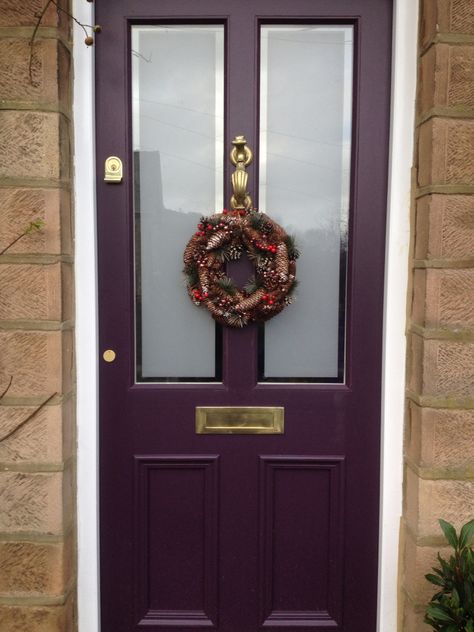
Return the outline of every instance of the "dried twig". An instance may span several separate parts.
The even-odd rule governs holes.
[[[45,400],[29,415],[14,428],[8,432],[4,435],[0,437],[0,443],[4,441],[10,437],[14,434],[21,428],[24,426],[44,407],[58,394],[56,392],[51,395]],[[8,390],[11,384],[12,378],[9,385],[4,393],[0,398],[4,397],[5,394]]]
[[[93,33],[97,33],[101,31],[101,27],[98,25],[89,25],[81,22],[71,13],[66,9],[60,6],[57,0],[47,0],[41,12],[36,15],[37,19],[29,44],[30,44],[29,75],[30,83],[33,83],[33,48],[37,33],[47,9],[51,4],[55,6],[57,10],[65,14],[70,18],[84,31],[85,36],[85,45],[90,46],[94,43],[94,39],[92,36],[87,30],[88,28]]]
[[[12,384],[13,380],[13,376],[10,376],[10,379],[8,384],[4,391],[1,393],[0,397],[0,401],[3,399],[8,392]]]
[[[40,230],[43,228],[45,223],[42,219],[37,219],[32,221],[25,230],[4,248],[0,252],[0,256],[4,254],[8,250],[21,239],[27,235]]]

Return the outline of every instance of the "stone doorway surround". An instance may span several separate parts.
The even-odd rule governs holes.
[[[0,257],[0,394],[13,375],[12,386],[0,403],[0,630],[7,632],[71,632],[98,632],[97,493],[97,351],[96,321],[93,96],[93,50],[85,47],[81,30],[74,29],[74,99],[72,103],[71,33],[69,21],[50,7],[37,34],[30,81],[28,63],[35,14],[47,0],[0,0],[0,250],[6,247],[37,218],[45,220],[45,227],[20,239]],[[440,516],[459,524],[473,516],[474,501],[474,310],[474,6],[471,0],[421,0],[419,37],[417,0],[396,0],[388,238],[386,277],[379,632],[422,632],[423,605],[431,592],[423,577],[443,544],[436,521]],[[73,0],[72,11],[80,21],[91,24],[93,6],[85,0]],[[22,421],[50,395],[55,395],[37,415],[20,427]],[[71,202],[73,178],[75,218],[72,222]],[[413,106],[418,72],[416,114]],[[405,391],[405,360],[407,356],[407,387]],[[402,437],[405,418],[405,451]]]

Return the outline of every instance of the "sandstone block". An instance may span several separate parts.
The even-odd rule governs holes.
[[[71,599],[65,606],[0,606],[0,632],[73,632],[73,605]]]
[[[406,449],[408,457],[420,467],[450,470],[456,472],[463,471],[474,471],[474,410],[457,410],[422,408],[411,402],[410,406],[409,429],[407,433]]]
[[[18,264],[12,265],[0,265],[0,320],[24,319],[29,320],[53,320],[60,321],[70,319],[72,315],[72,276],[70,264],[58,264],[39,265]]]
[[[44,8],[44,4],[43,0],[28,0],[28,2],[21,3],[16,0],[2,0],[2,9],[0,12],[0,27],[7,26],[35,26],[38,20],[38,16]],[[51,4],[44,15],[40,26],[59,27],[61,31],[67,34],[69,30],[69,26],[67,16],[58,10]],[[68,8],[68,0],[61,0],[57,3],[64,8]]]
[[[410,338],[409,377],[409,389],[421,395],[447,397],[472,397],[474,393],[474,343],[468,342],[454,342],[442,340],[425,340],[414,334]]]
[[[425,46],[440,32],[445,32],[449,30],[450,16],[450,5],[451,0],[448,2],[441,0],[423,0],[420,6],[420,33],[421,45]]]
[[[469,107],[474,107],[474,47],[466,46],[452,46],[445,44],[438,44],[429,48],[427,52],[422,56],[421,60],[419,86],[418,109],[419,114],[435,107],[456,107],[460,106]]]
[[[26,473],[2,471],[0,475],[0,503],[2,510],[0,517],[0,531],[9,532],[32,532],[56,534],[61,534],[64,528],[63,511],[63,472],[43,473]]]
[[[20,3],[15,0],[2,0],[2,10],[0,13],[0,26],[31,26],[36,24],[37,19],[35,16],[40,13],[44,6],[43,0],[31,0],[27,3]],[[57,22],[57,11],[52,5],[47,10],[43,19],[42,24],[46,26],[55,26]]]
[[[472,518],[472,508],[474,504],[474,480],[428,480],[420,478],[408,467],[406,473],[405,517],[412,532],[419,538],[434,537],[443,537],[438,522],[440,517],[454,524],[457,529]]]
[[[13,379],[8,397],[46,397],[55,393],[69,392],[72,385],[72,370],[73,364],[72,347],[73,343],[71,331],[53,331],[49,332],[29,331],[11,331],[5,330],[0,332],[0,347],[2,351],[0,358],[0,389],[5,388],[12,375]]]
[[[421,42],[422,46],[426,46],[433,38],[437,33],[464,33],[468,34],[474,32],[474,8],[471,0],[423,0],[421,8]]]
[[[71,400],[62,405],[47,406],[43,408],[22,427],[21,423],[34,412],[35,407],[29,406],[0,406],[0,463],[5,464],[16,464],[33,463],[37,464],[60,463],[72,455],[74,447],[73,405]],[[20,428],[3,441],[1,439],[11,432],[16,428]]]
[[[427,121],[421,125],[419,135],[418,160],[418,174],[419,186],[451,184],[464,184],[469,185],[474,184],[474,120],[439,119],[435,118]]]
[[[4,110],[0,112],[0,128],[2,132],[0,136],[0,177],[11,178],[41,178],[54,179],[67,178],[69,174],[69,138],[68,124],[62,115],[55,113]]]
[[[28,253],[53,254],[70,254],[72,250],[72,240],[70,195],[67,191],[51,189],[14,189],[5,188],[0,190],[0,252],[26,231],[31,222],[39,219],[43,221],[45,225],[40,230],[31,232],[23,237],[7,250],[8,254]]]
[[[454,329],[474,327],[474,269],[416,269],[414,276],[414,284],[413,321],[428,328],[450,328]]]
[[[424,612],[414,608],[409,604],[407,603],[405,604],[403,626],[401,629],[404,632],[432,632],[432,627],[424,623]]]
[[[28,542],[2,541],[0,545],[0,566],[2,570],[0,577],[0,596],[12,596],[31,597],[39,595],[60,595],[64,593],[71,573],[72,548],[71,542],[61,543]]]
[[[474,32],[474,6],[471,0],[451,0],[450,11],[450,30],[453,32],[471,34]]]
[[[68,107],[68,90],[61,91],[60,87],[63,83],[68,85],[69,57],[69,52],[58,40],[39,39],[35,41],[32,50],[28,39],[5,38],[0,40],[0,101],[20,101],[56,104],[61,100],[63,106]],[[30,77],[30,55],[32,54],[31,73]]]
[[[417,204],[416,234],[415,241],[415,259],[429,259],[450,258],[457,259],[472,258],[474,253],[474,197],[466,195],[434,195],[421,198]]]
[[[424,604],[428,602],[436,591],[435,587],[425,579],[425,574],[433,572],[432,567],[439,567],[440,565],[437,559],[438,551],[446,560],[451,553],[448,546],[444,547],[417,546],[413,539],[407,534],[405,541],[405,552],[404,550],[405,562],[404,585],[408,593],[413,601],[418,604]]]
[[[474,104],[474,47],[470,46],[457,46],[450,49],[449,54],[449,72],[448,79],[449,83],[447,93],[447,105],[456,107],[461,105],[473,108]]]

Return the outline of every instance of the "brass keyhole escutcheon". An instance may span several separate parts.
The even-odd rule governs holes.
[[[104,351],[103,356],[104,361],[108,362],[109,363],[114,362],[116,358],[116,352],[111,349],[106,349],[108,350]]]
[[[104,181],[111,183],[120,183],[123,178],[123,168],[122,161],[116,156],[110,156],[105,160],[104,173]]]

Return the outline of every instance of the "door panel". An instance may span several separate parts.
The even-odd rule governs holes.
[[[264,626],[337,626],[341,614],[343,578],[342,554],[344,529],[343,523],[344,463],[343,458],[299,457],[260,457],[261,541],[262,568],[260,592],[262,597]]]
[[[174,456],[157,456],[150,457],[135,457],[136,503],[135,511],[136,515],[135,537],[139,544],[137,577],[140,587],[137,593],[136,613],[139,627],[178,625],[213,625],[217,617],[217,564],[218,474],[218,457]]]
[[[123,183],[106,184],[98,172],[98,246],[100,301],[100,352],[113,348],[117,360],[100,363],[101,616],[103,632],[128,632],[146,627],[150,631],[209,629],[231,632],[297,628],[376,632],[382,306],[390,68],[391,0],[262,0],[234,3],[224,0],[99,0],[95,18],[104,28],[97,42],[97,165],[110,155],[121,156],[125,167]],[[186,301],[185,289],[178,277],[185,242],[193,233],[200,208],[165,197],[165,164],[159,153],[170,153],[171,134],[158,134],[152,147],[134,143],[134,64],[145,67],[144,99],[155,100],[153,82],[171,85],[162,54],[157,65],[135,45],[131,30],[169,26],[173,37],[191,27],[223,29],[223,66],[224,138],[217,156],[218,131],[208,128],[207,156],[223,174],[204,186],[206,214],[230,198],[230,163],[226,156],[235,135],[244,134],[256,157],[249,170],[250,195],[258,207],[262,181],[268,183],[260,203],[287,228],[301,212],[302,186],[299,168],[291,167],[296,186],[295,199],[276,194],[275,181],[290,175],[279,163],[272,177],[268,151],[270,136],[262,143],[261,30],[285,26],[334,29],[353,35],[352,89],[340,90],[340,101],[330,110],[335,119],[346,121],[351,113],[350,154],[342,139],[335,159],[333,150],[307,156],[315,186],[304,214],[316,224],[331,207],[341,212],[339,224],[333,216],[335,256],[321,261],[327,238],[303,243],[301,299],[267,325],[267,354],[279,347],[272,369],[262,367],[263,336],[255,324],[239,331],[225,328],[215,337],[213,320]],[[195,413],[197,406],[264,406],[285,408],[285,434],[196,434]],[[173,159],[179,194],[194,201],[196,174],[185,161]],[[322,167],[341,165],[331,196],[340,196],[339,205],[325,205],[322,195],[331,185]],[[144,274],[151,305],[147,338],[141,337]],[[323,118],[327,101],[316,90],[307,125]],[[172,239],[161,223],[167,214],[180,224]],[[208,80],[207,109],[216,108],[216,87]],[[190,127],[188,119],[176,116],[160,127]],[[319,369],[323,345],[328,343],[332,360]],[[299,306],[307,324],[301,348],[298,319]],[[332,303],[326,317],[320,316],[318,301]],[[163,108],[140,110],[153,118],[162,116]],[[284,155],[299,160],[299,150],[286,146]],[[340,57],[337,74],[346,76],[345,57]],[[176,297],[175,307],[166,312],[168,295]],[[314,69],[305,54],[303,64],[310,76]],[[330,89],[329,79],[321,82],[321,94]],[[148,353],[145,366],[135,349]],[[302,352],[310,348],[304,372]],[[179,54],[168,65],[176,72]],[[137,282],[135,256],[140,266]]]

